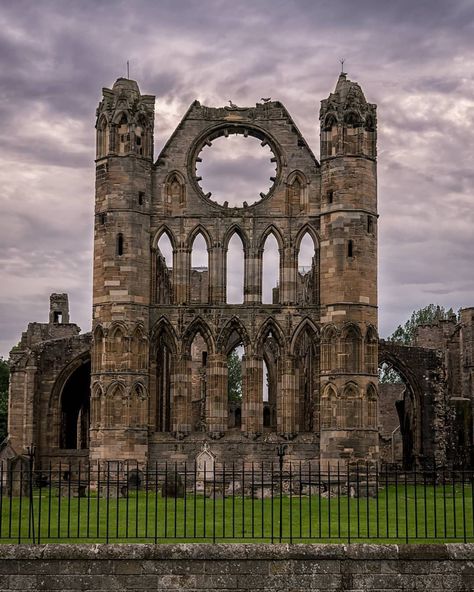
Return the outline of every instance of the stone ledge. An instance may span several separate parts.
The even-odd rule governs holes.
[[[243,544],[239,543],[221,544],[192,543],[186,544],[52,544],[31,545],[27,544],[0,545],[0,561],[25,559],[26,560],[146,560],[233,560],[353,560],[361,561],[396,560],[431,560],[440,561],[445,560],[474,561],[474,543],[420,544],[402,545],[378,544],[257,544]]]

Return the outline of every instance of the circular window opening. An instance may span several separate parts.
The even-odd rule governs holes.
[[[215,138],[210,146],[206,144],[200,154],[201,162],[197,161],[196,172],[198,181],[203,193],[219,204],[231,207],[240,207],[253,204],[262,198],[262,194],[267,195],[273,185],[276,172],[276,162],[270,162],[275,157],[268,144],[262,145],[261,140],[251,136],[237,134]]]

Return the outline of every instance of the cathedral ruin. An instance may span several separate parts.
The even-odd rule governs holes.
[[[447,462],[454,442],[468,460],[472,454],[472,403],[474,396],[474,308],[462,310],[460,319],[419,330],[417,347],[403,347],[379,341],[377,326],[377,106],[368,103],[360,86],[341,73],[334,91],[320,104],[320,159],[319,163],[285,107],[278,101],[267,100],[250,107],[208,107],[194,101],[158,156],[154,158],[155,97],[141,94],[137,82],[119,77],[111,89],[105,89],[97,111],[97,133],[92,332],[84,334],[70,321],[67,294],[52,294],[49,323],[30,323],[19,345],[12,350],[8,450],[21,455],[32,442],[37,446],[37,463],[116,460],[142,463],[163,460],[192,462],[204,442],[208,442],[218,461],[275,461],[277,444],[288,443],[288,456],[296,460],[400,462],[406,467]],[[270,151],[275,170],[268,193],[256,194],[254,202],[235,207],[204,191],[197,170],[204,147],[235,134],[256,138]],[[245,254],[242,302],[228,302],[229,243],[236,236]],[[278,284],[269,303],[262,299],[263,256],[270,238],[278,243]],[[242,352],[242,398],[231,401],[228,392],[228,357],[238,347]],[[378,383],[378,368],[382,361],[398,369],[406,384],[397,390]],[[206,244],[208,265],[197,269],[192,266],[192,252],[198,238]],[[311,265],[302,270],[297,261],[303,239],[313,242]],[[163,239],[172,246],[171,262],[162,249]]]

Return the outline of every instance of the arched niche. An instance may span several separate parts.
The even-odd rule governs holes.
[[[60,448],[69,449],[88,449],[89,445],[90,409],[90,403],[91,393],[90,389],[91,379],[91,363],[89,357],[73,370],[64,383],[60,393],[60,423],[59,444]]]

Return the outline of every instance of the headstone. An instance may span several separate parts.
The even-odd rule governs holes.
[[[7,460],[7,484],[8,494],[14,497],[19,496],[28,496],[30,492],[30,481],[31,477],[29,459],[25,456],[19,455]]]
[[[201,452],[196,457],[196,491],[204,491],[204,483],[212,483],[215,478],[215,455],[210,450],[207,442],[204,442]]]
[[[180,498],[184,498],[185,493],[184,490],[184,485],[180,474],[175,471],[169,470],[166,474],[162,486],[161,491],[162,497]]]

